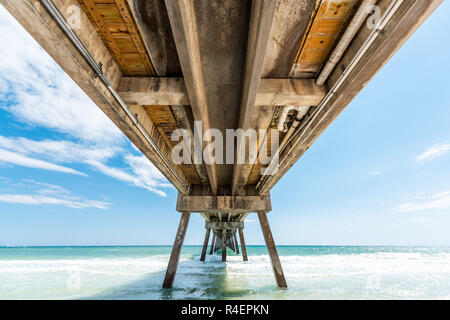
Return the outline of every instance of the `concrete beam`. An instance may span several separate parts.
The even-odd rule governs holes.
[[[256,196],[186,196],[179,193],[177,203],[177,211],[181,212],[185,211],[196,212],[221,213],[239,213],[263,211],[267,212],[271,210],[271,206],[270,195]]]
[[[242,95],[240,108],[239,123],[238,127],[244,130],[250,129],[252,115],[255,113],[255,106],[256,98],[260,84],[263,66],[276,6],[277,2],[272,0],[253,0],[250,20],[249,33],[247,45],[246,60],[242,90]],[[235,195],[238,184],[245,185],[247,182],[240,179],[242,168],[249,165],[241,164],[235,164],[233,168],[232,187],[232,194]],[[245,153],[246,146],[239,144],[236,149],[236,154]]]
[[[205,224],[205,228],[208,229],[227,229],[231,230],[238,229],[243,229],[244,227],[244,223],[242,222],[206,222]]]
[[[202,121],[202,126],[203,132],[197,132],[197,136],[202,137],[210,128],[210,121],[208,113],[208,107],[204,79],[202,69],[202,62],[200,50],[196,20],[194,10],[194,3],[190,0],[181,0],[177,1],[165,0],[167,10],[171,27],[183,73],[187,91],[195,121]],[[210,185],[213,194],[217,194],[217,177],[215,164],[206,165]]]
[[[117,90],[122,99],[128,104],[145,105],[190,105],[188,96],[183,78],[153,77],[123,77],[120,80]]]
[[[150,105],[190,105],[190,101],[183,78],[147,77],[124,77],[120,79],[117,89],[118,93],[127,104]],[[317,86],[312,79],[260,79],[259,88],[254,101],[254,106],[285,106],[289,105],[316,106],[320,103],[327,92],[327,86]]]

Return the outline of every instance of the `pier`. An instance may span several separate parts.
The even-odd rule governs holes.
[[[248,260],[245,238],[245,222],[249,213],[257,213],[268,252],[277,286],[286,289],[287,284],[269,222],[272,209],[270,191],[327,128],[440,4],[441,0],[146,0],[0,0],[2,4],[42,47],[166,178],[178,191],[176,209],[180,214],[180,220],[162,286],[167,289],[173,286],[183,244],[191,213],[199,213],[205,219],[204,240],[200,260],[205,261],[207,255],[221,252],[222,261],[227,261],[227,248],[242,256],[243,264]]]

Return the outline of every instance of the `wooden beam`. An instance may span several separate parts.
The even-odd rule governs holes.
[[[209,241],[210,233],[211,233],[211,229],[209,228],[206,229],[205,237],[204,241],[203,248],[201,255],[200,261],[205,261],[206,254]]]
[[[172,250],[169,261],[165,277],[163,284],[163,288],[171,288],[174,280],[178,265],[182,247],[186,233],[189,221],[190,216],[190,212],[183,212],[181,216],[177,232]]]
[[[243,261],[248,261],[248,257],[246,247],[244,235],[243,230],[242,228],[241,228],[237,230],[239,230],[239,235],[241,244],[241,248],[243,257]]]
[[[118,85],[117,90],[122,99],[128,104],[149,105],[190,105],[189,98],[183,78],[157,77],[122,77]],[[258,91],[255,100],[255,106],[285,106],[289,105],[308,106],[316,106],[320,103],[327,92],[327,86],[317,86],[313,79],[261,79]]]
[[[190,0],[181,0],[175,1],[169,0],[165,0],[166,7],[169,17],[171,27],[178,53],[193,114],[196,121],[202,121],[202,126],[203,132],[197,132],[197,137],[203,137],[205,133],[209,134],[210,124],[205,86],[202,70],[202,63],[200,51],[197,27],[194,10],[194,3]],[[206,165],[208,174],[209,182],[213,195],[217,194],[217,177],[215,164]],[[206,136],[206,140],[212,137]]]
[[[268,221],[267,217],[266,212],[262,211],[258,211],[258,215],[261,227],[269,254],[273,271],[277,285],[281,288],[287,288],[287,285],[284,274],[275,244],[273,238]]]
[[[223,213],[240,213],[244,212],[271,211],[271,206],[270,195],[256,196],[185,196],[179,193],[177,204],[177,211],[181,212],[185,211],[196,212]]]
[[[251,126],[251,118],[255,111],[255,106],[256,98],[260,84],[262,71],[266,52],[268,44],[276,7],[277,1],[269,0],[253,0],[250,19],[249,35],[247,45],[246,60],[243,83],[240,110],[239,123],[238,127],[244,130],[248,130]],[[232,186],[232,195],[236,194],[238,185],[245,185],[247,181],[240,179],[242,170],[246,170],[247,166],[250,172],[252,165],[246,164],[236,164],[233,169]],[[246,148],[245,144],[239,144],[236,148],[236,154],[245,153]]]
[[[226,262],[226,255],[227,257],[226,250],[226,230],[223,230],[222,233],[222,262]]]
[[[213,235],[212,242],[210,248],[210,253],[208,254],[212,255],[214,251],[214,247],[216,239],[216,235],[214,232]]]

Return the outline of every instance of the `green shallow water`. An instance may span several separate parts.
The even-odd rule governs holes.
[[[264,246],[248,246],[249,262],[243,263],[242,257],[228,252],[228,262],[222,263],[219,255],[208,256],[205,263],[199,262],[200,246],[184,246],[173,289],[160,289],[171,250],[171,246],[144,246],[134,247],[113,246],[105,247],[0,247],[0,299],[450,299],[450,247],[364,247],[302,246],[279,246],[278,250],[289,287],[286,291],[275,286],[267,250]]]

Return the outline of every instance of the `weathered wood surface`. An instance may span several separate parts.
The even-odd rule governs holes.
[[[205,223],[205,228],[210,229],[222,229],[233,230],[238,228],[242,228],[244,227],[244,223],[242,222],[221,222],[211,221]]]
[[[266,212],[262,211],[258,211],[258,216],[265,241],[269,254],[273,271],[277,285],[281,288],[287,288],[287,285],[284,274],[278,254],[274,240],[272,235],[267,217]]]
[[[179,261],[182,246],[185,238],[186,232],[188,225],[190,216],[190,212],[183,212],[181,216],[173,247],[172,250],[163,284],[163,288],[171,288],[173,284]]]
[[[267,212],[272,210],[271,209],[270,195],[256,196],[185,196],[179,193],[177,204],[177,211],[181,212],[185,211],[196,212],[205,212],[212,213],[216,212],[231,213],[254,212],[260,211],[262,210]]]

